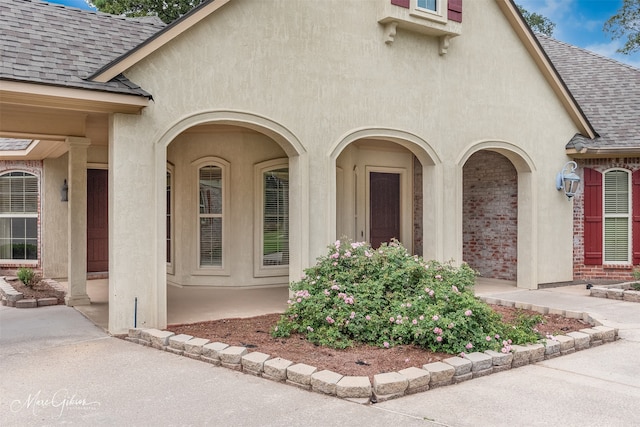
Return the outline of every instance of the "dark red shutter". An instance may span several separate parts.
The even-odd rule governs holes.
[[[595,170],[584,167],[584,265],[602,265],[603,239],[603,205],[603,195],[602,174]]]
[[[632,252],[632,263],[635,265],[640,264],[640,169],[632,173]]]
[[[410,6],[410,0],[391,0],[391,4],[399,6],[406,8],[409,8]]]
[[[462,0],[448,0],[448,19],[457,22],[462,22]]]

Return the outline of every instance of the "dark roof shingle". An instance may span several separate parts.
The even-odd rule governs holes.
[[[0,79],[85,89],[148,96],[145,91],[127,81],[123,76],[106,83],[93,82],[85,80],[93,72],[138,45],[163,28],[165,24],[158,20],[126,18],[102,13],[83,10],[42,2],[38,0],[0,0],[0,16],[2,24],[0,28]]]
[[[640,69],[613,60],[540,34],[535,34],[543,48],[599,136],[593,140],[577,135],[567,146],[572,147],[575,143],[580,142],[589,148],[640,148]]]

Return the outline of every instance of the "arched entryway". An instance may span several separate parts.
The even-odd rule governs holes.
[[[163,252],[166,256],[166,281],[183,289],[212,289],[245,290],[275,287],[287,288],[292,272],[296,275],[305,259],[301,246],[302,236],[300,230],[306,228],[304,206],[299,199],[306,189],[302,177],[305,150],[294,135],[283,127],[266,118],[246,113],[221,111],[199,114],[174,125],[159,142],[156,166],[164,165],[157,175],[162,182],[164,204],[157,207],[165,225]]]
[[[516,169],[506,157],[498,153],[484,150],[474,153],[465,164],[463,170],[463,259],[483,277],[513,281],[517,279],[518,186]]]
[[[433,258],[438,250],[438,238],[429,239],[425,246],[424,236],[427,231],[433,237],[438,235],[433,220],[439,213],[434,199],[436,192],[432,191],[435,181],[437,157],[427,143],[414,135],[397,130],[381,129],[368,129],[351,133],[336,145],[330,155],[335,166],[335,220],[335,238],[346,237],[355,241],[367,241],[375,247],[396,238],[412,253]]]
[[[534,174],[535,170],[532,160],[522,149],[511,143],[499,141],[488,141],[474,144],[468,148],[458,163],[462,169],[462,192],[461,196],[462,232],[462,258],[484,278],[515,281],[518,287],[533,289],[537,288],[537,244],[536,193],[534,189]]]

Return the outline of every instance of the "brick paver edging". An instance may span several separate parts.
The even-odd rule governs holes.
[[[640,291],[633,290],[633,284],[638,283],[636,281],[632,282],[609,285],[601,285],[590,287],[590,296],[594,297],[628,301],[631,302],[640,302]]]
[[[555,309],[493,298],[481,298],[488,303],[533,310],[544,314],[551,313],[584,320],[595,326],[524,346],[514,345],[511,352],[506,354],[493,351],[477,352],[451,357],[440,362],[426,364],[422,368],[412,367],[396,372],[375,374],[372,383],[367,376],[345,376],[329,370],[320,371],[315,367],[258,352],[249,352],[247,348],[227,344],[156,329],[131,328],[125,340],[165,351],[279,382],[283,382],[303,389],[338,397],[363,404],[375,403],[448,385],[572,353],[576,351],[615,341],[619,330],[601,325],[586,313]]]
[[[17,308],[35,308],[45,306],[58,305],[58,298],[53,297],[49,298],[26,299],[22,293],[15,290],[12,285],[8,283],[4,277],[0,277],[0,301],[2,305]],[[66,293],[59,283],[54,280],[48,279],[41,279],[54,289],[64,294]]]

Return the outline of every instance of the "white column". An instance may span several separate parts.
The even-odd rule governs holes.
[[[67,137],[68,150],[68,157],[68,291],[65,301],[68,306],[85,305],[91,304],[86,291],[87,241],[87,149],[90,144],[90,140],[86,138],[74,137]]]

